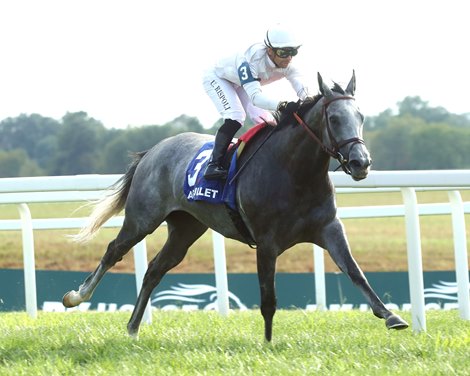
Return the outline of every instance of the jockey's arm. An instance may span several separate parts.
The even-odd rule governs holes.
[[[262,89],[259,81],[251,81],[251,82],[244,84],[243,87],[245,91],[249,97],[254,106],[267,110],[271,111],[275,111],[281,101],[273,99],[268,96],[262,92]]]

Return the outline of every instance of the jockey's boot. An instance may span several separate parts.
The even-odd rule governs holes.
[[[208,180],[212,180],[227,179],[228,172],[223,165],[224,158],[228,148],[234,136],[241,126],[240,122],[230,119],[226,119],[222,126],[218,130],[215,137],[215,142],[211,157],[204,173],[204,178]]]

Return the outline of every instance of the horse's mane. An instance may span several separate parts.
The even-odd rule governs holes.
[[[314,96],[305,98],[304,100],[300,102],[298,111],[297,111],[300,116],[304,115],[307,111],[313,107],[323,96],[320,92]],[[283,113],[279,111],[275,111],[273,114],[275,120],[278,126],[282,126],[292,121],[293,115],[291,114],[287,115],[283,115]],[[345,95],[344,89],[337,83],[333,81],[333,86],[331,90],[340,94]]]
[[[297,112],[301,115],[305,113],[317,103],[317,102],[324,96],[320,93],[312,97],[308,97],[299,103],[299,108]],[[290,122],[293,116],[292,114],[286,115],[279,111],[274,111],[273,116],[278,126],[282,126]]]

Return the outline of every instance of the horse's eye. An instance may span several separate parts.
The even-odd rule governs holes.
[[[336,126],[340,124],[340,122],[339,117],[335,115],[331,115],[329,119],[330,121],[331,126]]]

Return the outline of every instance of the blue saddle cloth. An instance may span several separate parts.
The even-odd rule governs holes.
[[[202,176],[208,163],[215,143],[212,141],[203,145],[189,164],[186,173],[184,184],[184,193],[189,201],[204,201],[216,204],[225,203],[233,210],[237,210],[235,197],[236,187],[236,181],[230,182],[236,171],[236,152],[232,155],[228,172],[228,178],[225,180],[207,180]]]

